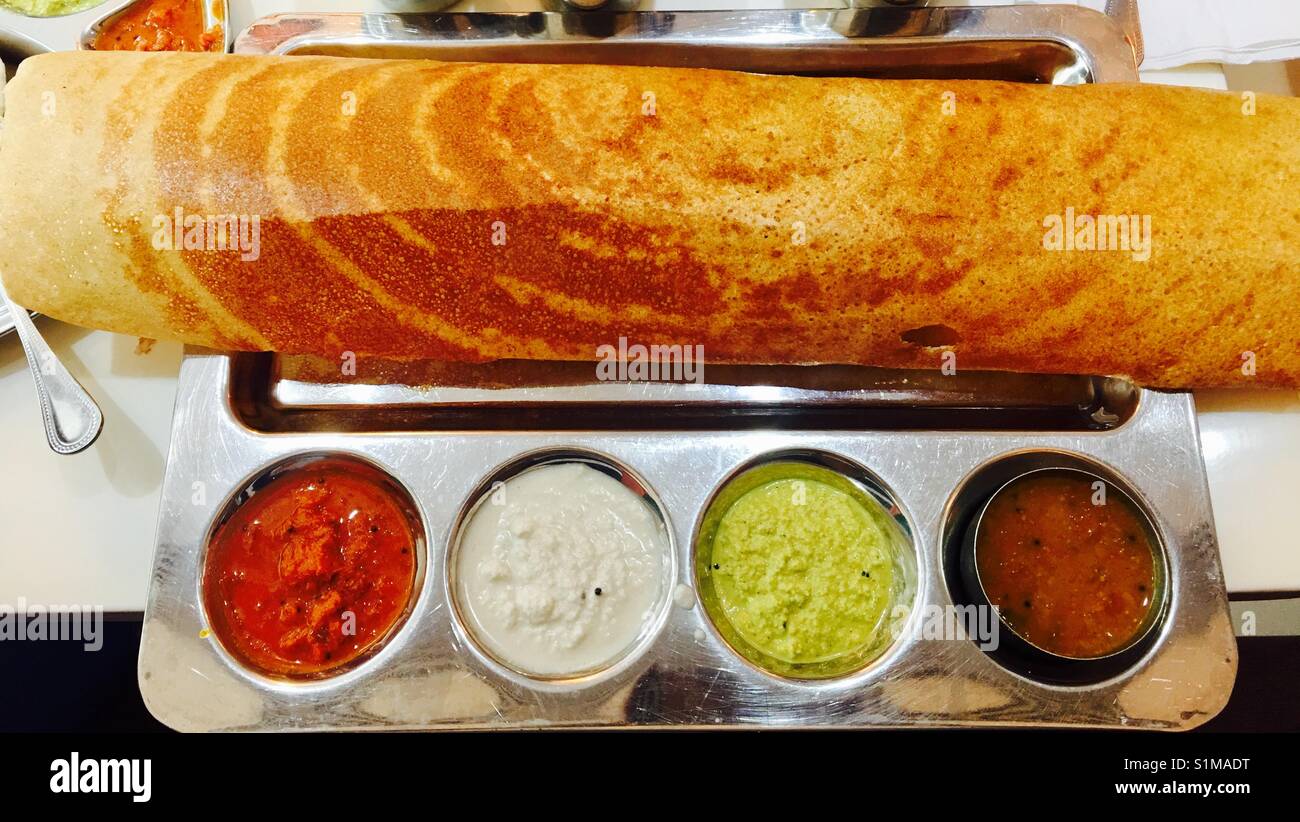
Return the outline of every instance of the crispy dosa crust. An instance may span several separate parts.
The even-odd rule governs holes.
[[[1153,86],[1046,87],[1005,83],[769,77],[707,70],[86,52],[42,55],[25,61],[10,86],[0,152],[0,272],[13,299],[35,310],[81,325],[220,348],[450,360],[593,359],[602,344],[702,344],[709,362],[845,363],[932,369],[952,350],[959,368],[1120,375],[1160,387],[1300,384],[1300,100],[1260,95],[1250,116],[1237,95]],[[1047,251],[1045,220],[1068,210],[1087,215],[1150,215],[1153,245],[1146,262],[1125,251]],[[179,214],[258,216],[259,256],[244,262],[238,250],[159,250],[158,228]],[[1254,376],[1242,375],[1243,352],[1253,352]]]

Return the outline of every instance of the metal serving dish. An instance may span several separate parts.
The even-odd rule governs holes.
[[[78,38],[76,48],[81,49],[91,49],[94,41],[101,31],[121,15],[139,2],[148,2],[148,0],[110,0],[110,2],[97,8],[100,14],[85,27]],[[228,23],[229,17],[228,0],[201,0],[204,19],[204,30],[210,30],[216,25],[221,25],[223,37],[221,51],[226,52],[230,50],[232,39],[232,32]]]
[[[140,688],[152,713],[179,729],[376,729],[560,727],[1071,726],[1182,729],[1199,725],[1223,707],[1232,688],[1236,658],[1191,394],[1142,391],[1118,379],[967,374],[953,376],[845,368],[706,368],[707,384],[597,384],[592,365],[500,363],[474,367],[362,365],[363,378],[340,382],[318,363],[269,355],[232,355],[191,349],[182,363],[139,666]],[[237,38],[236,52],[670,64],[764,71],[904,77],[988,77],[1054,83],[1135,80],[1131,52],[1112,23],[1101,15],[1062,7],[964,9],[661,13],[634,15],[282,15],[256,23]],[[538,683],[503,670],[467,638],[450,600],[445,560],[457,521],[497,471],[538,454],[599,455],[636,473],[662,512],[676,552],[668,606],[639,649],[604,676]],[[428,572],[406,624],[372,658],[338,676],[310,682],[269,681],[239,667],[209,635],[197,594],[208,532],[229,501],[269,468],[302,454],[354,454],[390,473],[415,498],[427,538]],[[815,681],[785,680],[742,662],[709,621],[695,591],[693,543],[703,511],[722,481],[766,457],[858,466],[908,534],[916,555],[914,607],[899,638],[876,660],[847,676]],[[1070,682],[984,651],[968,638],[928,639],[916,629],[929,611],[962,604],[957,558],[963,530],[985,494],[1005,481],[1006,466],[1026,458],[1038,464],[1087,464],[1120,478],[1152,516],[1168,558],[1168,605],[1143,652],[1121,669]]]
[[[981,78],[1065,84],[1138,80],[1131,50],[1114,22],[1104,15],[1070,6],[1002,6],[985,8],[875,9],[709,12],[454,14],[274,14],[250,25],[236,39],[234,52],[481,61],[589,63],[696,67],[778,73],[921,78]]]
[[[1141,524],[1153,556],[1153,585],[1152,602],[1146,617],[1125,645],[1111,653],[1088,659],[1066,657],[1039,647],[1023,636],[1003,617],[1000,647],[992,653],[1008,665],[1031,673],[1040,679],[1070,684],[1118,675],[1129,668],[1149,650],[1163,618],[1168,602],[1168,555],[1154,518],[1120,476],[1080,456],[1051,452],[1026,452],[1010,455],[987,467],[976,484],[963,490],[961,496],[966,505],[956,505],[953,520],[966,519],[958,544],[955,528],[946,538],[945,545],[950,563],[955,562],[958,570],[949,579],[951,592],[958,601],[987,607],[991,605],[979,574],[977,561],[979,532],[982,520],[993,500],[1013,483],[1036,474],[1065,472],[1104,483],[1109,493],[1131,507]]]
[[[94,37],[107,21],[141,0],[106,0],[97,6],[72,14],[54,17],[31,17],[6,9],[0,9],[0,46],[7,51],[15,51],[23,57],[46,51],[69,51],[87,48]],[[229,26],[228,0],[202,0],[206,27],[221,23],[224,34],[224,50],[228,51],[232,40],[232,33]],[[26,49],[12,49],[12,44],[28,44]]]

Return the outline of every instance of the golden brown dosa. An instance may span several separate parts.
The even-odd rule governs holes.
[[[1153,386],[1300,385],[1300,100],[1258,95],[1253,111],[1235,94],[1143,85],[1052,87],[1003,83],[770,77],[706,70],[123,53],[60,53],[27,59],[9,87],[0,154],[0,271],[13,299],[35,310],[82,325],[221,348],[450,360],[593,359],[602,344],[701,344],[712,362],[862,364],[933,369],[952,350],[959,368],[1124,375]],[[1052,250],[1051,226],[1073,214],[1139,220],[1125,250]],[[250,241],[256,217],[257,250],[231,248],[242,227]],[[215,247],[168,249],[168,241],[188,238]],[[1149,259],[1138,241],[1149,216]],[[222,215],[236,217],[221,241]]]

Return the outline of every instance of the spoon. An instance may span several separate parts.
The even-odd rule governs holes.
[[[87,448],[96,440],[103,427],[103,414],[93,399],[63,365],[34,326],[26,310],[15,305],[0,285],[0,296],[8,307],[25,352],[40,402],[47,440],[51,449],[60,454],[75,454]]]

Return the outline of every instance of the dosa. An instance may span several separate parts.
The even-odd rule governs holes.
[[[333,58],[81,52],[40,55],[24,62],[8,89],[0,149],[0,273],[12,298],[29,308],[79,325],[224,349],[454,361],[503,359],[593,360],[602,346],[701,346],[709,362],[942,367],[1124,376],[1157,387],[1300,384],[1300,100],[1145,85],[1044,86],[983,81],[920,81],[768,76],[694,69],[559,65],[461,64]]]

